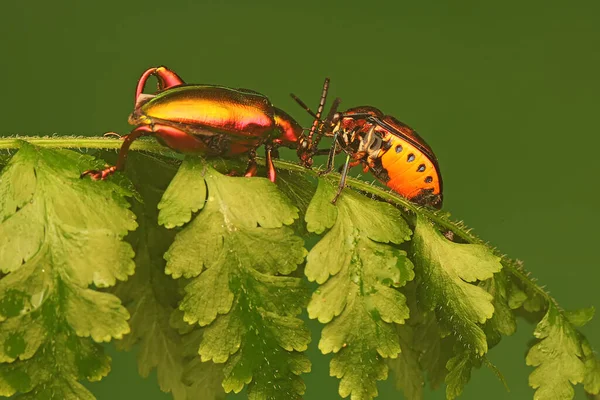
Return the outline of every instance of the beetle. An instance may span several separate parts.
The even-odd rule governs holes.
[[[347,155],[346,160],[341,170],[341,178],[337,193],[332,201],[334,205],[344,187],[349,168],[362,164],[365,172],[370,171],[376,178],[394,191],[411,201],[418,204],[441,208],[443,200],[443,183],[439,165],[433,150],[417,132],[404,123],[372,106],[360,106],[351,108],[343,112],[337,112],[341,100],[336,98],[325,120],[320,119],[327,95],[327,88],[324,87],[317,113],[312,112],[310,108],[295,95],[290,94],[306,111],[315,118],[308,137],[299,139],[302,145],[297,147],[303,166],[311,168],[313,155],[322,154],[322,150],[317,149],[320,139],[325,136],[333,138],[326,169],[321,174],[329,173],[333,168],[335,155],[343,150]]]
[[[134,111],[129,115],[128,122],[136,127],[124,137],[116,165],[108,167],[103,170],[89,170],[82,173],[80,177],[89,176],[94,180],[103,179],[124,168],[131,143],[142,136],[153,136],[162,144],[176,151],[184,153],[197,153],[216,156],[233,157],[248,154],[249,160],[245,176],[253,176],[257,173],[256,150],[264,144],[266,151],[266,162],[269,180],[275,182],[276,174],[272,159],[277,156],[277,147],[282,146],[296,148],[299,137],[303,134],[303,130],[295,120],[282,110],[272,105],[268,98],[257,92],[247,89],[237,89],[214,85],[186,84],[176,73],[164,66],[147,69],[140,78],[136,87]],[[158,91],[153,95],[143,93],[147,80],[152,76],[156,77],[158,82]]]

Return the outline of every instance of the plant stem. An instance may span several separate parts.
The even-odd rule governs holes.
[[[488,245],[483,241],[469,232],[471,231],[463,225],[452,221],[442,212],[419,206],[407,200],[392,192],[355,178],[347,177],[347,185],[361,191],[369,193],[416,213],[421,213],[441,227],[450,230],[468,243]],[[0,137],[0,150],[18,149],[21,141],[25,141],[36,146],[50,148],[93,149],[119,149],[123,143],[119,138],[71,136],[35,137],[26,136]],[[530,288],[549,302],[553,303],[558,307],[557,302],[526,273],[518,263],[501,254],[494,248],[493,250],[502,259],[502,263],[509,272]],[[141,139],[132,143],[130,150],[139,151],[144,151],[166,155],[175,153],[171,150],[161,145],[152,139]],[[316,171],[307,169],[297,164],[279,160],[274,160],[275,165],[279,168],[302,173],[316,175]],[[328,174],[333,179],[337,178],[339,174]]]
[[[25,141],[36,146],[48,148],[70,148],[107,149],[118,149],[122,146],[122,141],[116,138],[71,136],[35,137],[24,136],[0,137],[0,150],[5,149],[18,149],[20,141]],[[158,152],[162,153],[171,151],[156,142],[155,140],[149,139],[141,139],[134,142],[131,146],[131,150]]]

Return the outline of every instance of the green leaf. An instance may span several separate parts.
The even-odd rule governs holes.
[[[196,357],[192,358],[187,365],[184,375],[184,381],[186,384],[186,395],[185,399],[192,400],[198,399],[205,400],[218,400],[225,399],[226,395],[221,384],[223,377],[223,365],[210,362],[202,362],[196,353]]]
[[[473,366],[475,366],[475,362],[473,354],[469,352],[459,352],[449,359],[446,366],[448,373],[445,379],[447,385],[446,390],[446,398],[449,400],[453,400],[459,396],[470,379]]]
[[[409,283],[402,290],[407,298],[407,303],[410,310],[410,317],[407,321],[407,325],[401,325],[397,326],[402,351],[397,360],[389,360],[388,364],[395,374],[396,386],[404,391],[405,397],[409,399],[422,399],[425,374],[432,388],[436,388],[443,383],[447,374],[446,365],[453,353],[453,346],[455,342],[452,336],[444,337],[438,325],[434,312],[423,311],[417,297],[417,292],[419,276]]]
[[[203,338],[204,329],[197,326],[191,326],[183,321],[183,312],[177,310],[173,312],[171,320],[172,325],[185,326],[185,333],[181,338],[183,346],[183,354],[185,363],[182,381],[186,386],[186,396],[181,399],[192,400],[200,399],[203,400],[221,400],[226,398],[226,394],[222,386],[222,382],[224,378],[223,369],[224,364],[219,364],[209,361],[203,362],[198,355],[198,349]]]
[[[313,232],[319,234],[332,227],[336,221],[338,213],[338,209],[331,201],[335,193],[331,184],[327,181],[323,179],[319,179],[317,189],[310,203],[305,214],[305,220],[307,224],[307,228],[309,232]]]
[[[330,366],[330,374],[341,379],[339,392],[342,397],[350,395],[353,400],[374,398],[377,394],[376,381],[388,378],[385,358],[396,358],[401,350],[394,323],[401,324],[408,318],[409,314],[405,296],[396,289],[414,278],[413,267],[405,252],[393,246],[409,239],[411,232],[398,210],[388,204],[374,201],[347,189],[334,207],[330,202],[336,190],[327,180],[320,179],[318,188],[305,216],[310,231],[319,232],[331,227],[319,243],[315,245],[309,254],[305,272],[309,280],[323,284],[313,295],[308,307],[309,317],[328,324],[323,330],[319,348],[324,354],[335,353]]]
[[[527,298],[523,304],[523,308],[528,312],[533,313],[538,312],[544,310],[546,302],[543,297],[536,293],[532,292],[529,293]]]
[[[584,388],[587,393],[594,395],[600,395],[600,360],[594,352],[586,338],[583,338],[582,343],[582,350],[584,358],[585,368]]]
[[[448,214],[414,206],[354,180],[357,188],[386,199],[400,209],[344,191],[336,207],[330,203],[336,189],[324,182],[315,187],[311,173],[278,171],[277,188],[262,178],[227,178],[214,171],[230,171],[233,161],[187,159],[174,181],[172,163],[150,158],[143,167],[136,168],[138,154],[132,151],[127,173],[136,187],[119,172],[104,183],[78,179],[80,171],[103,166],[84,155],[67,151],[38,149],[23,142],[21,151],[12,159],[0,155],[0,245],[0,395],[29,399],[94,399],[81,380],[98,381],[110,371],[110,361],[97,342],[123,336],[128,330],[128,313],[112,293],[118,293],[131,312],[131,334],[125,335],[119,347],[139,349],[139,368],[144,376],[156,367],[161,389],[172,392],[176,400],[223,399],[227,392],[242,390],[246,384],[249,399],[299,399],[305,388],[299,375],[311,369],[303,353],[310,337],[298,315],[308,301],[306,288],[298,277],[305,252],[298,235],[312,239],[317,231],[324,236],[310,254],[305,275],[321,285],[310,301],[310,315],[326,323],[319,348],[334,353],[330,372],[341,379],[339,393],[354,398],[371,398],[377,394],[376,380],[387,378],[388,367],[396,372],[396,383],[408,398],[421,399],[425,371],[433,387],[446,380],[449,399],[461,394],[473,368],[485,363],[501,376],[481,352],[481,338],[487,342],[486,351],[515,330],[513,310],[528,311],[531,319],[544,317],[536,329],[537,340],[526,360],[536,367],[529,380],[537,389],[535,398],[561,399],[574,397],[572,384],[581,382],[589,398],[600,398],[600,362],[585,337],[576,329],[592,319],[594,307],[564,312],[522,267],[521,262],[503,258],[501,271],[488,247],[453,242],[482,243],[461,224],[450,221]],[[415,259],[415,273],[404,252],[411,234],[402,216],[415,225]],[[136,251],[137,273],[115,291],[101,290],[129,277],[133,271],[131,245]],[[132,206],[139,219],[140,229],[130,234],[137,224],[125,198],[140,200]],[[162,257],[176,232],[181,232],[167,255],[168,266]],[[296,206],[306,218],[311,234],[297,217]],[[161,224],[174,229],[170,231],[157,227],[159,198]],[[447,230],[442,237],[429,221]],[[163,270],[180,279],[173,281]]]
[[[433,312],[429,312],[415,328],[415,335],[418,339],[415,343],[416,350],[420,353],[419,362],[423,370],[427,372],[428,381],[433,389],[437,389],[445,380],[448,373],[446,366],[449,360],[454,354],[455,341],[453,336],[445,336],[442,332],[440,328]],[[411,313],[413,313],[414,308],[411,308]]]
[[[194,186],[205,185],[208,193],[203,208],[194,219],[179,232],[165,256],[167,262],[166,271],[174,277],[193,278],[185,289],[186,294],[180,305],[187,322],[206,326],[199,349],[202,360],[225,364],[223,386],[226,392],[239,392],[248,383],[248,398],[259,399],[268,398],[297,399],[304,391],[304,384],[298,375],[311,369],[307,358],[299,352],[305,351],[311,335],[298,317],[307,300],[306,287],[300,279],[282,276],[294,271],[306,255],[302,240],[288,227],[298,216],[298,211],[273,183],[263,178],[236,178],[222,175],[206,163],[198,170],[185,165],[199,162],[187,157],[175,179]],[[161,209],[161,216],[174,215],[173,220],[165,217],[161,220],[166,226],[173,226],[179,215],[166,206]],[[192,212],[190,199],[187,209]]]
[[[203,175],[204,164],[198,158],[187,158],[185,162],[180,166],[182,173],[177,174],[172,180],[157,206],[160,211],[158,218],[158,223],[170,229],[179,226],[183,225],[191,220],[192,214],[203,208],[206,200],[206,185],[202,182],[198,182],[197,175]]]
[[[511,310],[516,310],[523,306],[528,297],[525,291],[524,291],[516,284],[512,280],[508,280],[508,288],[507,292],[508,296],[508,305]]]
[[[110,182],[97,182],[78,178],[82,170],[99,167],[90,158],[70,151],[37,148],[23,142],[20,149],[1,173],[0,184],[0,265],[6,275],[0,281],[0,320],[4,320],[0,330],[0,395],[9,396],[17,392],[30,393],[24,398],[94,398],[77,380],[99,380],[109,372],[109,359],[96,343],[122,337],[129,332],[128,313],[121,305],[119,299],[111,294],[92,290],[87,286],[108,287],[134,273],[133,250],[121,238],[138,226],[125,198],[132,193]]]
[[[310,201],[314,194],[315,190],[315,185],[310,177],[296,171],[278,170],[277,172],[276,185],[293,203],[299,210],[301,215],[305,215],[309,205]],[[293,228],[298,235],[305,236],[309,233],[308,232],[303,220],[298,218],[291,227]]]
[[[85,378],[90,381],[97,381],[107,375],[110,370],[110,358],[103,354],[102,347],[87,339],[80,338],[70,333],[59,332],[41,346],[35,356],[26,360],[19,360],[12,363],[0,364],[0,396],[10,396],[17,392],[26,393],[17,398],[22,399],[94,399],[93,395],[82,385],[77,381]],[[46,315],[52,313],[51,308],[57,308],[57,304],[46,302],[43,307]]]
[[[580,341],[576,332],[565,317],[558,311],[553,303],[549,303],[547,313],[537,326],[534,332],[535,337],[540,340],[529,351],[526,358],[527,365],[538,367],[530,374],[529,383],[536,391],[533,400],[562,400],[572,399],[574,395],[573,385],[584,381],[586,368],[582,360],[583,355]]]
[[[494,256],[486,246],[475,244],[462,244],[451,242],[439,233],[424,216],[418,215],[413,242],[414,261],[422,280],[420,287],[420,298],[429,310],[435,310],[437,316],[446,328],[450,330],[465,347],[473,349],[477,354],[482,355],[487,351],[488,347],[485,334],[480,325],[492,317],[494,310],[491,294],[471,283],[489,279],[502,268],[499,257]]]
[[[403,390],[404,397],[409,400],[418,400],[423,398],[424,376],[422,369],[419,362],[419,353],[417,350],[416,339],[413,327],[406,325],[397,325],[397,331],[400,345],[402,350],[396,359],[389,359],[387,363],[390,369],[394,372],[395,380],[395,384],[397,388]],[[424,338],[418,338],[419,341]],[[413,313],[413,308],[410,312]]]
[[[163,392],[171,392],[175,400],[187,400],[189,387],[182,380],[186,364],[183,339],[177,330],[170,325],[171,317],[181,299],[177,282],[164,274],[165,262],[162,256],[173,240],[175,232],[159,227],[157,205],[175,172],[171,164],[134,153],[130,156],[126,174],[135,182],[136,190],[144,198],[144,203],[134,202],[132,210],[138,215],[139,228],[127,238],[135,250],[136,274],[127,281],[116,286],[115,292],[127,307],[131,315],[131,333],[116,344],[119,349],[130,350],[137,344],[137,353],[138,369],[141,376],[146,377],[156,368],[159,387]],[[218,381],[217,385],[218,393],[225,395]],[[209,393],[205,391],[205,398],[211,398]]]
[[[592,305],[592,307],[585,308],[571,311],[565,311],[565,315],[571,324],[577,327],[582,327],[588,323],[593,317],[595,313],[595,309]]]
[[[508,305],[511,310],[516,310],[522,307],[527,313],[537,313],[545,309],[546,305],[546,299],[537,291],[535,286],[525,285],[516,276],[506,273],[506,289]],[[515,268],[528,275],[522,268],[522,262],[518,261],[510,264]]]
[[[508,291],[509,285],[508,280],[504,271],[501,271],[492,278],[481,283],[480,286],[493,296],[494,313],[491,319],[487,321],[484,329],[487,336],[488,345],[491,347],[500,342],[502,335],[509,336],[515,333],[517,325],[515,317],[509,305],[509,295]]]

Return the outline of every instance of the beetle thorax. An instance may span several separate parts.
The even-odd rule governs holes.
[[[355,158],[361,159],[366,158],[375,159],[381,156],[383,143],[384,143],[383,139],[380,133],[375,130],[375,126],[371,124],[367,124],[360,126],[356,126],[350,130],[341,128],[339,134],[341,145],[346,152],[354,153]]]

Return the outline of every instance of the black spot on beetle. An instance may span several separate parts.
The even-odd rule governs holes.
[[[424,164],[420,164],[417,170],[419,172],[424,172],[426,167]]]
[[[396,153],[398,153],[402,152],[403,148],[402,145],[397,145],[395,149]]]
[[[415,155],[411,153],[410,153],[407,158],[408,163],[409,162],[413,162],[415,159]]]
[[[433,180],[434,179],[430,176],[427,176],[425,179],[425,183],[431,183]]]

